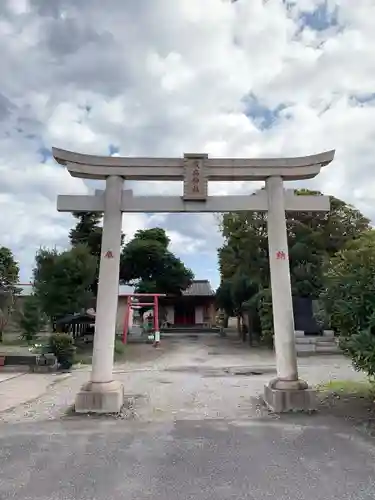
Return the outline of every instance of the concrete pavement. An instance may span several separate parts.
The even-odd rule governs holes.
[[[327,424],[309,419],[306,423],[274,422],[267,420],[226,421],[208,420],[149,423],[84,419],[59,423],[50,422],[42,426],[36,424],[4,426],[0,431],[0,499],[5,500],[94,500],[192,499],[199,500],[226,500],[231,499],[274,500],[372,500],[375,495],[375,465],[373,444],[337,425]]]

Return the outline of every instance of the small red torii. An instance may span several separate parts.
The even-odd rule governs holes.
[[[154,310],[153,318],[154,328],[154,345],[157,345],[159,342],[159,338],[156,338],[156,335],[159,334],[159,297],[165,296],[165,294],[138,293],[132,293],[127,296],[127,300],[125,314],[125,318],[123,332],[122,340],[123,344],[127,344],[127,339],[129,327],[129,321],[130,309],[135,306],[140,307],[152,307]],[[132,304],[132,297],[153,297],[153,303],[145,302],[137,302],[136,304]]]

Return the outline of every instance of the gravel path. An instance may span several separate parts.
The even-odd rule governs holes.
[[[185,338],[177,340],[169,339],[164,342],[159,352],[148,345],[141,346],[145,351],[146,360],[142,361],[141,356],[137,361],[116,365],[115,378],[122,381],[127,395],[133,407],[131,415],[141,421],[155,421],[216,418],[221,419],[239,419],[259,416],[259,407],[257,399],[263,390],[264,383],[275,376],[274,357],[271,352],[257,350],[251,351],[228,340],[215,337],[205,337],[195,340]],[[52,420],[63,416],[72,405],[76,394],[83,383],[88,380],[90,368],[85,368],[74,371],[70,377],[52,386],[44,396],[32,402],[19,406],[12,411],[0,413],[0,422],[12,423],[30,421]],[[362,375],[354,372],[346,359],[340,356],[326,356],[322,357],[301,358],[300,363],[300,375],[311,384],[316,384],[334,379],[363,379]]]

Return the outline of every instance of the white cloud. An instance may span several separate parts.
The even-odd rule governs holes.
[[[194,254],[200,251],[202,243],[201,241],[194,238],[188,235],[184,235],[177,231],[173,230],[169,230],[168,235],[171,241],[170,246],[172,252],[180,254]]]
[[[122,225],[122,229],[125,236],[125,242],[129,241],[134,235],[136,231],[147,228],[148,226],[148,217],[144,214],[137,214],[131,213],[133,214],[123,214]]]
[[[169,156],[197,151],[216,156],[251,156],[302,155],[337,148],[336,161],[310,184],[353,203],[375,220],[372,174],[375,132],[375,104],[371,101],[375,76],[375,6],[372,0],[364,0],[357,4],[351,0],[247,1],[205,0],[146,0],[139,2],[112,0],[105,7],[101,1],[79,2],[72,0],[9,0],[1,3],[0,40],[1,73],[0,78],[0,199],[2,244],[10,245],[22,263],[23,276],[28,277],[35,250],[40,245],[66,245],[72,217],[55,211],[57,194],[87,192],[88,188],[81,180],[72,178],[49,158],[42,164],[46,150],[53,146],[90,153],[107,154],[111,145],[119,149],[119,154]],[[181,255],[196,251],[207,255],[207,269],[215,259],[215,248],[220,242],[212,215],[164,215],[124,214],[123,228],[128,238],[138,229],[160,224],[169,231],[174,249]],[[304,25],[301,16],[307,13],[311,16],[325,5],[338,22],[326,30]],[[148,183],[134,187],[138,193],[181,194],[181,186],[168,183]],[[232,186],[221,184],[209,187],[211,193],[223,195],[227,192],[248,192],[260,186],[242,183]],[[263,113],[253,111],[247,98],[251,95]],[[272,110],[278,110],[276,118],[271,127]]]

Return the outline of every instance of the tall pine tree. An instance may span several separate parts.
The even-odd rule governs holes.
[[[80,245],[85,245],[88,247],[90,254],[97,258],[97,263],[95,277],[91,287],[91,291],[95,297],[97,294],[99,267],[101,249],[102,227],[99,225],[102,218],[102,214],[95,212],[76,212],[72,215],[78,220],[74,228],[70,230],[69,237],[72,247],[75,248]]]
[[[96,297],[97,291],[99,272],[99,266],[101,250],[102,227],[99,225],[101,221],[103,214],[95,212],[75,212],[73,215],[77,221],[77,222],[74,228],[70,230],[69,237],[72,247],[74,248],[80,245],[85,245],[89,248],[90,254],[97,258],[97,272],[91,290]],[[121,236],[121,246],[123,245],[124,235],[123,233]]]
[[[69,236],[72,247],[83,244],[87,245],[91,254],[99,258],[101,251],[101,247],[102,227],[99,226],[102,216],[102,214],[95,212],[80,212],[78,213],[73,213],[73,215],[77,220],[76,226],[70,230]]]

